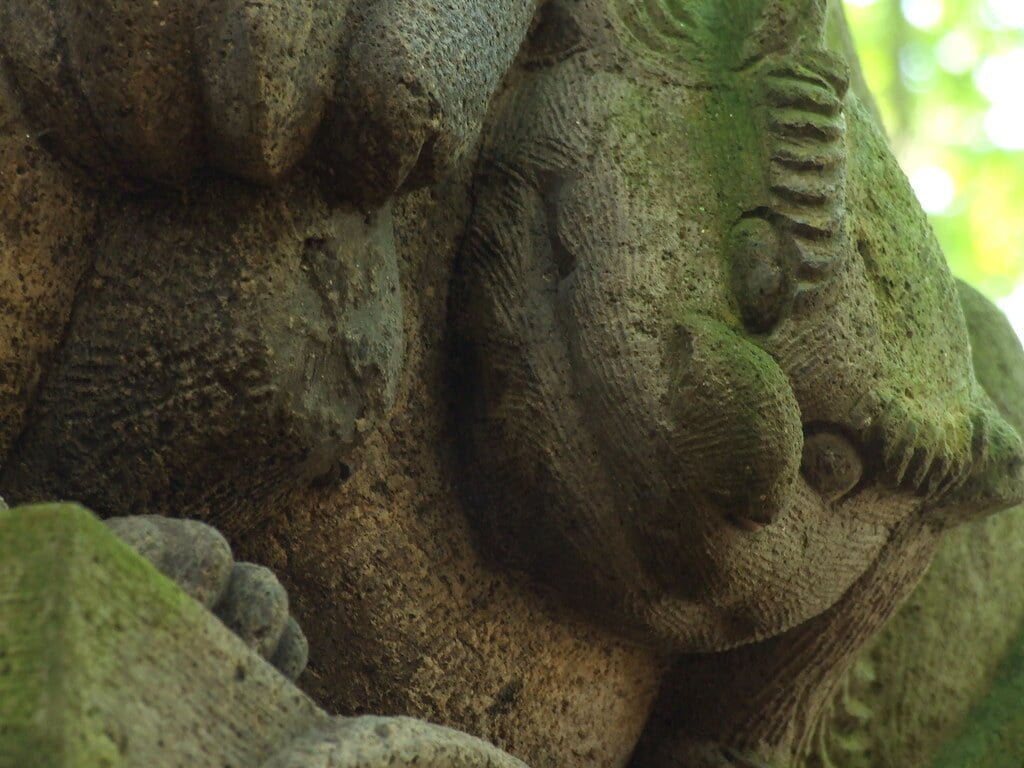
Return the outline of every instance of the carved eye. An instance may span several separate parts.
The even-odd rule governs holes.
[[[728,246],[731,261],[733,289],[739,303],[744,322],[750,331],[764,334],[774,326],[787,306],[792,294],[792,281],[784,259],[785,247],[782,235],[764,218],[748,218],[742,220],[733,228]]]
[[[837,501],[850,492],[860,481],[864,470],[860,452],[845,436],[833,431],[821,431],[805,436],[801,470],[809,485],[819,492],[826,501],[833,502]]]

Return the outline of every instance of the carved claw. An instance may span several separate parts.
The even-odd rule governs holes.
[[[363,716],[355,718],[336,717],[326,726],[301,737],[263,764],[260,768],[479,768],[527,768],[524,763],[485,741],[455,730],[406,717]]]
[[[892,484],[932,501],[941,499],[960,486],[971,469],[970,426],[965,416],[959,423],[935,424],[913,409],[913,405],[897,397],[884,406],[884,412],[872,429],[868,439],[881,453],[884,468]]]
[[[386,199],[402,188],[412,188],[433,182],[470,147],[480,128],[490,98],[525,37],[538,0],[505,0],[501,3],[467,2],[437,4],[434,0],[376,0],[346,36],[338,78],[322,134],[319,154],[335,181],[338,193],[346,198],[373,202]]]
[[[933,518],[944,525],[952,525],[1019,504],[1024,501],[1024,442],[1016,431],[990,406],[979,411],[975,420],[978,425],[974,443],[974,457],[965,480],[944,497],[932,514]]]
[[[952,482],[952,465],[947,459],[940,457],[935,460],[931,474],[931,478],[926,487],[926,496],[930,499],[934,498],[940,494],[942,490]]]
[[[932,431],[927,429],[922,431],[908,471],[908,478],[911,485],[917,489],[927,490],[927,481],[937,463],[937,455],[939,451],[939,436]]]
[[[915,447],[919,432],[917,423],[910,422],[906,427],[906,431],[888,446],[885,456],[885,463],[891,474],[894,483],[898,486],[903,485],[907,470],[914,455]]]
[[[288,615],[288,599],[285,589],[269,569],[249,563],[234,563],[228,543],[215,529],[201,522],[153,515],[114,517],[103,521],[111,530],[145,557],[163,574],[174,581],[187,593],[212,611],[248,645],[261,654],[290,679],[295,679],[305,667],[308,655],[308,643],[297,623]]]
[[[52,145],[94,170],[180,185],[208,166],[263,184],[273,184],[302,160],[313,143],[332,100],[337,110],[327,146],[337,151],[347,193],[373,191],[374,203],[390,197],[411,174],[420,183],[431,181],[473,142],[490,99],[525,37],[538,0],[436,3],[431,0],[368,0],[364,2],[305,0],[259,3],[236,0],[140,2],[121,0],[53,4],[43,0],[0,1],[0,52],[37,121],[52,133]]]
[[[933,496],[936,498],[944,498],[963,485],[967,478],[970,467],[969,461],[963,457],[957,457],[951,464],[947,473],[946,477],[938,482]]]

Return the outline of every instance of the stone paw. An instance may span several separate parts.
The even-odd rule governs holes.
[[[305,667],[308,656],[308,643],[303,633],[288,611],[288,597],[285,589],[269,569],[252,563],[234,562],[227,540],[212,527],[197,521],[149,515],[114,517],[103,521],[113,532],[151,562],[163,574],[174,581],[187,593],[208,608],[249,646],[266,658],[289,679],[296,679]]]
[[[479,130],[486,107],[526,35],[537,0],[470,1],[392,0],[248,2],[244,0],[212,0],[203,3],[118,0],[53,6],[48,0],[0,1],[0,53],[16,87],[53,146],[93,171],[180,185],[210,166],[260,184],[275,184],[307,155],[329,110],[341,113],[329,144],[343,158],[345,194],[362,202],[381,202],[410,179],[410,186],[429,182],[469,147]]]
[[[261,768],[527,768],[522,762],[489,743],[461,732],[407,717],[362,716],[354,718],[336,717],[326,726],[302,736],[264,764]]]
[[[16,3],[0,3],[0,44],[6,68],[53,144],[91,169],[180,184],[207,164],[263,184],[275,181],[302,157],[316,130],[336,72],[335,49],[345,15],[344,4],[296,0],[273,3],[222,0],[200,3],[118,0],[53,6],[46,0],[20,0]]]
[[[432,0],[378,0],[363,5],[343,42],[340,72],[324,123],[322,148],[318,154],[342,196],[362,202],[381,202],[401,190],[424,186],[437,180],[476,141],[489,101],[525,37],[537,4],[534,0],[505,0],[499,4],[477,0],[437,3]]]

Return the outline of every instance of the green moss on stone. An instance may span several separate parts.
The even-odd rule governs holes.
[[[92,768],[122,765],[118,735],[98,719],[104,711],[88,682],[98,679],[116,679],[123,660],[117,634],[125,629],[119,615],[124,609],[122,600],[131,584],[147,584],[145,599],[131,602],[148,626],[165,626],[175,621],[189,598],[110,532],[89,511],[75,504],[46,504],[0,512],[0,762],[2,768],[85,766]]]
[[[1024,763],[1024,632],[1018,636],[1010,653],[1001,666],[989,695],[971,714],[966,725],[957,738],[941,751],[933,764],[933,768],[1020,768]]]
[[[0,768],[178,768],[249,768],[262,762],[297,735],[325,722],[328,716],[207,611],[108,530],[89,512],[76,504],[51,504],[0,511]]]

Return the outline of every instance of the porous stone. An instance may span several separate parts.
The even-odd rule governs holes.
[[[331,472],[392,406],[403,353],[401,298],[389,209],[369,215],[334,209],[315,188],[296,180],[270,191],[226,180],[212,181],[188,199],[157,195],[129,201],[115,197],[105,202],[105,218],[95,241],[96,261],[88,279],[77,289],[75,309],[58,355],[34,404],[33,418],[0,474],[0,486],[16,503],[72,497],[105,514],[164,513],[206,518],[228,533],[250,529],[291,491]]]
[[[244,768],[258,765],[296,737],[328,722],[329,717],[210,614],[82,508],[68,503],[17,508],[0,513],[0,727],[0,766],[7,768],[177,767],[181,765]]]
[[[402,187],[414,187],[432,183],[466,153],[478,135],[491,98],[521,45],[539,0],[363,0],[354,4],[352,23],[347,32],[331,109],[325,123],[320,160],[333,173],[338,192],[349,199],[379,201],[389,198]]]
[[[366,716],[357,718],[336,718],[328,725],[310,733],[297,740],[281,754],[268,761],[263,768],[526,768],[525,764],[481,740],[453,730],[405,717],[385,717]]]
[[[232,574],[233,560],[229,545],[222,535],[213,528],[198,521],[181,520],[153,515],[140,515],[128,517],[115,517],[104,520],[105,525],[187,593],[209,609],[219,600],[227,587]]]
[[[683,653],[713,652],[777,636],[838,604],[911,519],[939,528],[1012,505],[1024,495],[1024,444],[976,381],[956,287],[924,215],[872,116],[849,90],[848,66],[826,42],[827,2],[749,3],[742,11],[710,2],[553,2],[562,12],[541,17],[535,35],[564,42],[560,54],[533,61],[528,43],[512,86],[498,96],[476,173],[474,208],[462,248],[454,319],[463,366],[457,408],[477,526],[495,555],[600,621]],[[861,456],[822,460],[824,440]],[[919,532],[908,529],[904,543],[913,551]],[[913,577],[893,571],[900,589]]]
[[[308,662],[309,647],[307,639],[298,624],[293,617],[289,615],[285,628],[269,661],[286,677],[294,680],[304,671]]]
[[[117,51],[124,72],[174,80],[193,51],[186,1],[152,11],[107,0],[90,8],[9,0],[0,6],[5,61],[34,125],[54,127],[34,144],[97,169],[73,192],[99,208],[73,305],[46,327],[47,371],[0,478],[8,498],[82,497],[106,514],[163,511],[217,520],[244,557],[276,568],[311,639],[310,690],[333,711],[409,713],[480,735],[535,767],[667,767],[705,760],[792,763],[805,754],[844,671],[912,589],[947,527],[1019,500],[1021,440],[977,381],[956,290],[920,209],[846,63],[834,0],[775,0],[725,4],[708,0],[547,0],[526,32],[532,4],[356,0],[343,5],[335,82],[319,79],[320,45],[288,50],[317,19],[316,3],[208,4],[207,58],[230,53],[205,87],[233,105],[201,105],[201,132],[187,133],[193,91],[182,92],[181,126],[153,125],[154,136],[216,138],[174,171],[127,106],[160,120],[145,94],[117,93],[118,70],[61,56],[64,45],[98,45],[97,18],[138,27],[123,37],[144,51]],[[297,160],[323,93],[329,92],[309,165]],[[146,60],[146,42],[165,19],[167,67]],[[466,150],[492,94],[480,158]],[[389,203],[390,195],[433,180],[447,167],[452,175]],[[98,198],[89,196],[104,172],[118,177]],[[258,190],[223,173],[228,171],[271,185]],[[504,70],[524,33],[528,38],[510,71]]]
[[[475,737],[408,718],[330,718],[200,606],[80,506],[71,503],[20,507],[0,513],[0,768],[97,768],[177,768],[184,764],[198,768],[326,768],[395,768],[403,766],[526,768],[521,762]],[[124,529],[131,535],[149,538],[156,525],[149,521],[149,532]]]
[[[213,609],[215,614],[250,647],[265,657],[271,656],[277,648],[288,623],[288,600],[286,591],[271,571],[265,567],[249,563],[234,563],[228,586],[217,605]]]
[[[308,661],[308,643],[297,623],[288,614],[287,594],[277,578],[266,568],[249,563],[235,563],[228,544],[222,535],[212,527],[198,521],[151,515],[107,518],[103,523],[193,598],[211,610],[248,645],[265,657],[289,679],[298,678]]]
[[[261,183],[274,183],[302,159],[320,126],[338,71],[339,50],[350,0],[291,0],[287,2],[253,3],[242,0],[220,0],[197,4],[195,44],[197,64],[208,132],[209,150],[217,167]]]
[[[897,767],[924,768],[937,762],[944,767],[985,765],[982,754],[995,765],[1012,765],[1024,743],[1017,736],[1022,732],[1013,724],[1021,715],[1019,692],[1022,682],[1019,660],[1024,605],[1024,508],[1019,507],[999,515],[969,523],[949,531],[920,583],[901,610],[862,653],[833,700],[811,754],[821,762],[849,768]],[[1024,391],[1024,349],[1002,312],[975,290],[960,281],[957,288],[971,337],[972,360],[979,381],[1008,421],[1019,430],[1024,430],[1024,399],[1010,393]]]
[[[79,181],[74,172],[46,151],[39,142],[40,129],[24,118],[7,73],[0,73],[0,210],[0,332],[0,466],[25,423],[24,416],[64,332],[76,290],[92,259],[90,244],[95,217],[95,201],[81,198],[77,190]],[[6,29],[0,17],[0,28]]]
[[[0,5],[0,46],[36,125],[46,125],[53,147],[106,178],[125,175],[181,185],[210,167],[262,184],[274,184],[305,158],[326,119],[329,125],[317,151],[349,199],[380,202],[395,193],[410,174],[415,185],[432,181],[471,146],[490,99],[522,41],[539,0],[477,0],[439,5],[421,0],[291,0],[262,4],[238,0],[142,2],[107,0],[85,4],[39,0],[5,0]]]

